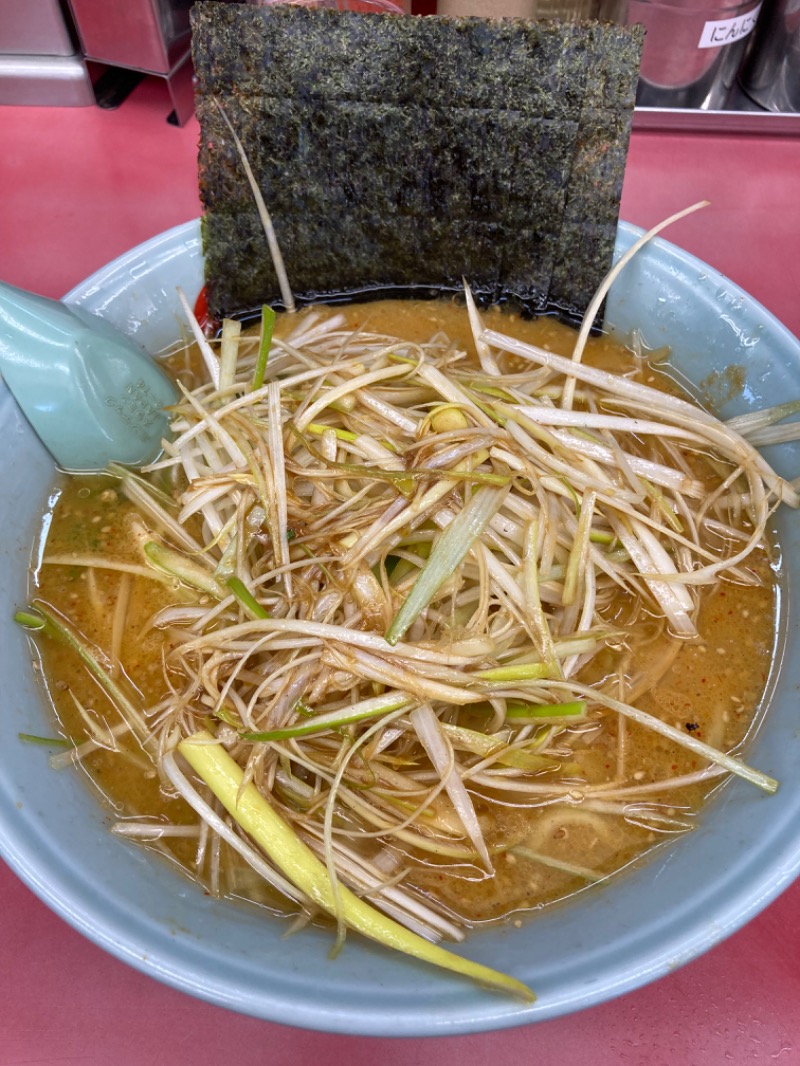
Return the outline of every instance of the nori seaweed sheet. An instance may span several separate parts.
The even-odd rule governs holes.
[[[209,306],[216,315],[243,313],[265,303],[280,305],[280,292],[254,202],[234,144],[216,103],[220,103],[242,142],[270,211],[294,293],[305,299],[372,290],[459,289],[462,276],[486,299],[518,298],[530,310],[582,313],[611,262],[642,42],[641,28],[599,23],[563,23],[358,14],[285,5],[266,7],[200,2],[192,10],[193,46],[201,136],[199,169]]]

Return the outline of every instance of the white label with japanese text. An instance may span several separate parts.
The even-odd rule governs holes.
[[[702,49],[717,48],[739,41],[749,35],[755,26],[761,6],[761,3],[746,13],[732,18],[715,21],[707,21],[703,28],[698,47]]]

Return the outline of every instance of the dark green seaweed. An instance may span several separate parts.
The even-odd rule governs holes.
[[[193,9],[193,46],[201,136],[199,168],[210,310],[218,315],[241,313],[265,303],[280,305],[280,294],[259,218],[235,147],[216,103],[220,103],[242,142],[271,213],[293,291],[305,299],[366,290],[458,289],[462,275],[487,300],[514,297],[531,310],[582,313],[611,262],[642,41],[640,29],[600,23],[566,23],[364,15],[283,5],[265,7],[200,2]]]

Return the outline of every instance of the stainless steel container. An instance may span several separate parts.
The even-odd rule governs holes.
[[[761,5],[759,0],[674,0],[670,2],[652,2],[648,0],[629,0],[627,24],[642,23],[647,30],[636,104],[647,107],[695,108],[713,110],[723,107],[734,85],[748,37],[755,25]]]
[[[91,80],[83,57],[79,55],[70,27],[58,0],[0,0],[0,105],[73,106],[88,106],[95,103]]]
[[[800,112],[800,0],[776,0],[770,4],[766,4],[759,20],[752,45],[744,64],[740,78],[741,87],[756,103],[771,111]]]
[[[127,0],[123,3],[110,3],[106,0],[70,0],[70,4],[85,56],[110,65],[134,69],[145,72],[166,75],[186,56],[189,46],[189,10],[193,0]]]
[[[193,0],[69,0],[73,18],[86,58],[112,66],[160,76],[166,81],[176,120],[180,126],[193,114],[193,95],[190,44],[189,11]]]
[[[595,19],[624,22],[625,0],[438,0],[437,13],[441,15],[458,16],[475,16],[492,18],[563,19]]]
[[[0,53],[33,56],[71,56],[75,54],[76,47],[60,6],[58,0],[26,0],[25,4],[17,0],[0,0]]]

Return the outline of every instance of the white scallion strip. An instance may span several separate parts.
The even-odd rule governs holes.
[[[685,494],[695,498],[702,498],[705,494],[703,483],[698,479],[689,477],[679,470],[625,452],[624,457],[630,468],[635,474],[656,484]],[[579,454],[584,455],[606,465],[613,465],[616,460],[612,450],[598,441],[590,440],[573,433],[555,431],[553,435],[568,448]]]
[[[123,491],[126,497],[133,502],[148,516],[157,523],[158,527],[178,545],[192,552],[201,552],[201,546],[166,509],[172,505],[172,500],[152,487],[139,476],[126,468],[112,463],[108,469],[114,476],[120,479]]]
[[[487,375],[496,376],[500,375],[500,371],[488,345],[480,338],[485,328],[479,312],[476,306],[471,289],[464,279],[464,288],[467,308],[475,346],[482,369]]]
[[[758,452],[742,438],[725,429],[724,424],[702,409],[674,396],[667,394],[623,376],[573,362],[544,349],[525,343],[493,330],[486,330],[482,338],[494,347],[531,360],[565,375],[569,379],[581,380],[605,390],[613,395],[636,401],[664,417],[668,415],[679,424],[695,427],[698,433],[704,432],[715,442],[738,448],[747,456],[775,494],[784,502],[793,507],[800,506],[800,498],[784,480],[780,478]]]
[[[725,423],[727,427],[751,440],[754,433],[760,431],[796,414],[800,414],[800,401],[791,401],[773,407],[747,413],[727,419]],[[800,424],[796,424],[796,428],[800,429]]]
[[[279,567],[287,567],[289,563],[289,549],[287,536],[288,521],[286,497],[287,493],[286,484],[280,387],[279,383],[273,383],[268,387],[267,398],[267,441],[272,471],[272,488],[275,498],[276,525],[275,540],[277,563]],[[284,578],[288,595],[292,595],[291,571],[285,571]]]
[[[245,645],[257,634],[268,632],[289,634],[300,638],[304,637],[321,642],[329,641],[373,651],[378,654],[391,656],[392,648],[382,635],[345,626],[318,622],[307,619],[271,618],[232,625],[225,628],[224,634],[217,634],[221,646],[229,645],[238,640],[244,641]],[[415,660],[454,666],[467,666],[471,661],[471,656],[453,653],[446,648],[437,648],[398,642],[394,648],[396,657],[413,664]],[[186,644],[185,649],[197,649],[214,637],[200,636]]]
[[[284,303],[287,312],[294,313],[296,309],[295,302],[272,221],[261,191],[241,142],[221,104],[214,98],[220,113],[230,133],[240,158],[262,224]]]
[[[516,845],[508,850],[511,854],[548,867],[557,870],[570,876],[580,877],[590,883],[596,883],[603,880],[604,876],[586,867],[572,863],[562,861],[532,850],[524,845]]]
[[[565,690],[602,704],[660,734],[670,739],[701,757],[748,781],[770,794],[778,790],[778,782],[770,776],[747,765],[737,758],[710,746],[689,733],[675,727],[664,721],[622,701],[616,699],[603,692],[576,682],[563,683],[553,682],[552,687]]]
[[[209,593],[219,600],[225,598],[226,593],[207,568],[194,559],[156,542],[149,542],[144,547],[144,554],[156,569],[175,578],[198,590]]]
[[[424,748],[441,779],[467,834],[472,842],[486,869],[491,875],[494,871],[493,866],[473,803],[458,773],[452,748],[437,718],[429,704],[425,703],[416,708],[410,713],[409,718]]]
[[[222,426],[216,417],[207,409],[202,406],[198,400],[179,383],[182,393],[194,409],[203,423],[207,424],[216,440],[227,452],[234,465],[241,469],[247,467],[247,460],[241,450],[231,436]]]
[[[696,628],[683,603],[682,598],[668,581],[660,580],[666,572],[659,569],[648,551],[625,521],[611,519],[615,534],[627,551],[668,620],[678,634],[688,637],[696,635]],[[670,563],[670,571],[675,574],[675,567]],[[639,533],[643,527],[639,526]]]
[[[130,821],[121,821],[114,824],[111,830],[115,835],[143,840],[152,841],[170,838],[197,838],[200,832],[199,826],[167,825],[155,822],[151,823]]]
[[[220,349],[220,372],[219,389],[224,390],[229,388],[235,383],[239,346],[241,337],[242,325],[239,320],[224,319],[222,325]]]
[[[178,285],[177,290],[177,296],[195,341],[202,356],[212,382],[217,390],[220,386],[220,363],[218,358],[212,350],[196,318],[183,289]]]
[[[408,367],[402,365],[385,367],[374,371],[368,372],[348,380],[339,385],[328,390],[293,420],[295,425],[299,432],[303,432],[310,422],[314,422],[319,414],[334,403],[369,385],[399,377],[408,376]]]
[[[793,442],[800,439],[800,422],[796,421],[788,424],[771,426],[747,432],[746,439],[755,447],[764,447]]]
[[[673,437],[697,444],[702,443],[703,438],[680,427],[676,427],[665,423],[636,418],[548,407],[543,405],[521,405],[516,410],[541,425],[578,428],[583,429],[603,429],[639,435],[655,435],[661,437]]]
[[[572,358],[575,363],[582,359],[583,352],[590,333],[602,305],[614,281],[626,266],[643,247],[663,230],[678,221],[707,206],[710,202],[705,200],[694,204],[670,216],[643,234],[620,258],[608,272],[595,293],[584,314],[574,348]],[[575,383],[574,378],[569,378],[566,383],[561,405],[568,409],[573,402]]]
[[[67,553],[45,556],[41,561],[41,565],[95,568],[108,570],[156,581],[163,584],[170,584],[169,576],[155,572],[149,567],[142,565],[127,563],[89,554]]]

